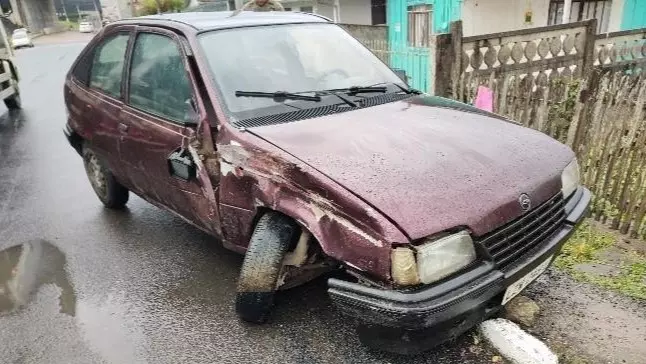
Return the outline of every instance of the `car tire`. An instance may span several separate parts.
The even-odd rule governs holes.
[[[238,282],[236,302],[236,311],[239,317],[245,321],[260,324],[266,322],[272,309],[283,259],[286,254],[295,244],[300,234],[301,230],[294,220],[282,214],[275,212],[268,212],[260,218],[253,232],[244,260]]]
[[[85,170],[91,185],[97,196],[106,207],[112,209],[122,209],[128,201],[129,197],[129,190],[118,182],[116,180],[114,176],[104,163],[93,150],[86,145],[84,145],[82,152]]]

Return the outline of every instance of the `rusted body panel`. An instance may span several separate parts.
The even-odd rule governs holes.
[[[360,199],[333,181],[306,164],[250,133],[225,125],[220,130],[216,147],[219,153],[221,170],[219,191],[221,210],[230,214],[223,223],[223,237],[228,244],[237,246],[237,250],[244,250],[250,237],[253,220],[263,208],[278,211],[294,218],[314,235],[327,255],[378,278],[385,279],[390,278],[390,251],[392,242],[408,242],[406,236],[383,216]]]

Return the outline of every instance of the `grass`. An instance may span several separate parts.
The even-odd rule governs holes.
[[[609,247],[615,242],[616,238],[610,233],[601,231],[593,227],[587,220],[573,235],[564,246],[562,252],[557,258],[554,264],[559,268],[566,270],[573,269],[578,264],[598,261],[598,253],[602,250]]]
[[[597,263],[604,264],[600,253],[609,248],[617,241],[617,235],[585,222],[565,244],[561,254],[557,258],[554,264],[557,268],[567,272],[577,280],[589,282],[621,293],[630,297],[646,300],[646,256],[633,251],[626,253],[618,274],[611,276],[603,276],[577,270],[577,265],[588,263]]]

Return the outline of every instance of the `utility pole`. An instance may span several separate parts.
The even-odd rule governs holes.
[[[81,19],[81,15],[80,10],[78,5],[76,5],[77,15],[78,19],[76,20],[80,21]]]
[[[64,0],[61,0],[62,5],[63,9],[63,11],[65,18],[66,22],[70,23],[69,22],[69,20],[68,15],[66,10],[66,6]]]

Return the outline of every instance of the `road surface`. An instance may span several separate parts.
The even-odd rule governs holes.
[[[2,108],[0,119],[0,252],[0,285],[3,279],[2,265],[16,264],[18,273],[33,278],[34,292],[25,295],[21,307],[0,301],[0,360],[4,363],[421,363],[490,363],[490,354],[472,346],[473,337],[468,335],[423,355],[406,357],[370,351],[360,345],[351,322],[336,313],[326,295],[324,280],[281,294],[278,299],[276,312],[271,323],[263,326],[248,325],[238,320],[233,309],[236,281],[242,258],[222,248],[217,241],[173,216],[132,195],[126,212],[114,212],[103,208],[87,181],[80,158],[67,143],[62,131],[65,121],[62,88],[65,74],[89,37],[76,35],[37,38],[36,48],[17,51],[17,59],[22,78],[20,87],[25,110],[10,115]]]

